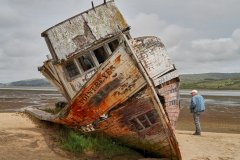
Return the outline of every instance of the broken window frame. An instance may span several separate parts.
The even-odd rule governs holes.
[[[78,66],[81,71],[81,76],[84,74],[89,72],[97,68],[97,63],[96,65],[93,55],[89,52],[85,52],[87,53],[84,53],[79,56],[78,56],[75,58]],[[79,61],[79,60],[82,56],[87,55],[88,54],[90,58],[93,65],[93,67],[84,71],[84,69],[82,65]]]
[[[149,118],[155,117],[153,116],[149,117],[145,114],[152,111],[155,109],[151,109],[153,110],[150,110],[129,120],[129,124],[130,122],[131,126],[134,126],[138,132],[141,132],[147,129],[148,129],[154,125],[158,123],[158,121],[156,121],[153,123],[151,122]],[[134,121],[136,122],[138,126],[142,127],[142,129],[137,129],[137,128],[133,122]],[[142,122],[138,117],[142,116],[144,117],[144,119]],[[143,122],[147,122],[149,126],[145,127],[147,126],[144,126]]]
[[[103,63],[111,56],[113,52],[111,50],[108,44],[109,43],[115,41],[117,39],[120,46],[121,37],[120,35],[111,38],[97,45],[86,50],[85,51],[84,53],[81,52],[76,54],[76,56],[71,60],[67,60],[67,62],[64,62],[63,69],[67,78],[68,81],[71,81],[76,78],[80,77],[93,70],[99,67],[102,63],[100,65],[93,51],[101,47],[103,47],[107,55],[107,57],[105,61]],[[94,67],[88,70],[84,71],[84,70],[78,60],[78,58],[85,54],[89,54],[90,58],[91,58],[94,65]],[[76,75],[77,76],[70,77],[68,72],[65,67],[67,63],[71,62],[69,61],[73,61],[80,74]],[[126,33],[128,32],[124,32],[124,34]]]
[[[113,53],[120,44],[120,40],[117,38],[115,39],[114,39],[111,41],[107,43],[107,45],[109,48],[111,52],[111,55]],[[109,44],[117,40],[118,42],[118,46],[115,48],[116,49],[112,51]]]
[[[71,59],[73,60],[70,60],[66,62],[62,65],[63,70],[66,76],[68,81],[69,81],[76,78],[77,77],[81,75],[81,70],[79,70],[78,64],[77,64],[75,59]],[[68,63],[71,63],[69,62],[73,62],[74,66],[75,66],[77,71],[78,71],[78,74],[75,75],[71,77],[66,67]]]
[[[105,62],[109,57],[111,54],[109,53],[110,47],[108,51],[108,48],[106,46],[105,42],[104,44],[93,49],[90,51],[93,53],[94,57],[96,57],[97,62],[99,65],[99,66]],[[102,55],[104,56],[103,59],[104,57],[104,61],[101,63],[100,64],[94,52],[96,50],[100,48],[104,48],[102,49],[104,50],[106,55]]]

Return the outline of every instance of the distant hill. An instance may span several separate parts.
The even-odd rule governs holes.
[[[205,73],[201,74],[184,74],[180,75],[180,76],[181,81],[193,81],[208,80],[216,80],[225,79],[229,79],[233,78],[238,77],[240,76],[240,73]]]
[[[181,82],[180,89],[208,89],[227,90],[240,90],[240,73],[207,73],[205,74],[190,74],[180,75]]]
[[[184,74],[180,75],[181,82],[180,83],[180,88],[183,89],[212,89],[231,90],[240,90],[240,73],[204,73],[202,74]],[[43,87],[49,86],[53,86],[45,78],[43,79],[32,79],[17,81],[9,83],[1,84],[0,82],[0,87],[15,86],[45,86]]]
[[[22,80],[8,83],[2,84],[0,84],[0,86],[4,87],[13,86],[44,86],[44,87],[48,86],[52,86],[51,83],[46,80],[48,79],[43,78],[45,79],[34,79]]]

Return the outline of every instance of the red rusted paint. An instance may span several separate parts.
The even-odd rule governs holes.
[[[119,65],[121,56],[120,54],[114,61],[115,64],[118,65]]]
[[[75,118],[79,125],[86,125],[98,119],[102,115],[112,108],[120,102],[132,92],[138,88],[140,84],[136,85],[139,79],[135,76],[131,76],[131,79],[128,79],[129,74],[125,75],[126,70],[123,74],[115,71],[120,65],[120,59],[121,55],[121,54],[117,56],[113,62],[106,64],[103,70],[99,70],[95,77],[92,79],[91,83],[84,87],[82,91],[71,101],[69,105],[72,108],[66,118],[61,120],[61,123],[68,125],[72,124],[71,116]],[[123,82],[128,81],[128,86]],[[134,73],[138,72],[138,71],[136,67],[136,72],[130,71]]]

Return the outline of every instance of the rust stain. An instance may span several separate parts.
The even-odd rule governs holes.
[[[124,65],[120,65],[121,61],[121,57],[123,53],[126,54],[123,48],[114,58],[112,62],[108,61],[106,65],[100,70],[96,74],[89,84],[84,87],[78,95],[74,97],[73,101],[71,101],[69,105],[71,109],[67,116],[62,116],[66,119],[61,118],[61,123],[68,125],[78,125],[80,126],[87,125],[98,119],[102,115],[109,111],[119,103],[126,97],[131,93],[144,82],[143,76],[139,79],[134,78],[137,72],[138,72],[137,68],[129,70],[127,70],[123,73],[119,73],[118,67],[122,67],[131,68],[126,66],[131,64],[127,63]],[[125,55],[124,63],[128,61],[130,57],[127,55]],[[76,121],[73,122],[72,118],[74,118]],[[53,121],[60,122],[59,120],[55,120]],[[138,76],[141,73],[137,73]]]
[[[121,56],[120,54],[114,61],[115,64],[118,65],[120,64],[120,60]]]

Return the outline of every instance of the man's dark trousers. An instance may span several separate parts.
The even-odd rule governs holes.
[[[201,129],[199,119],[202,112],[194,112],[193,115],[194,120],[196,128],[196,132],[194,133],[198,134],[201,134]]]

